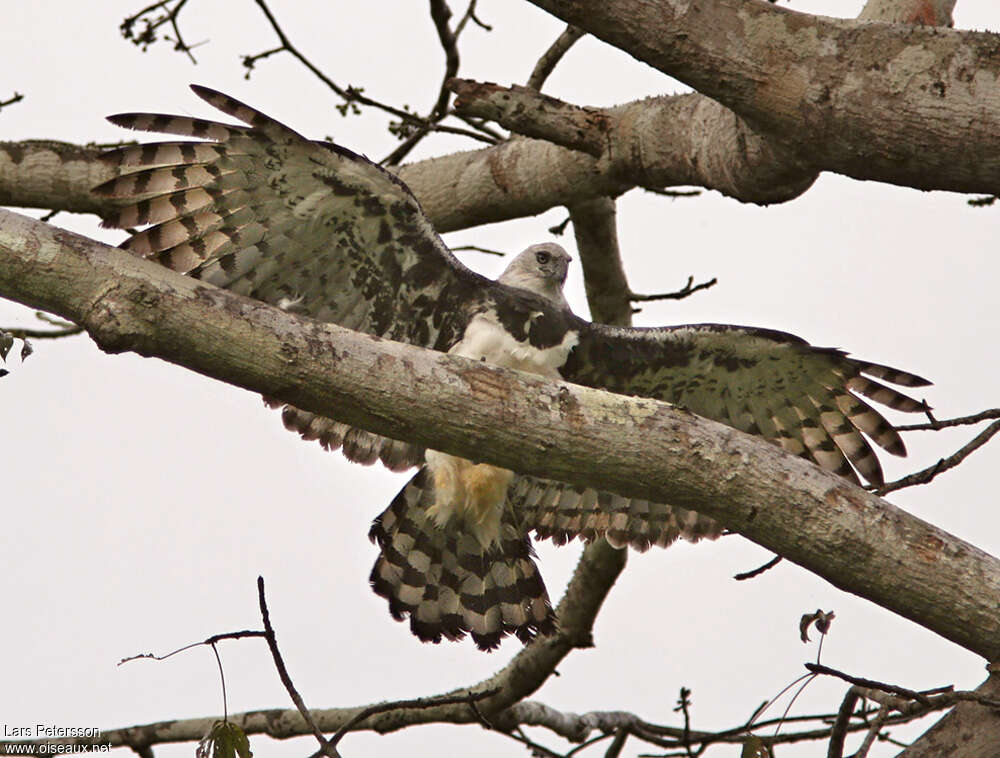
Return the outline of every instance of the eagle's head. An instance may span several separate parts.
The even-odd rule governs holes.
[[[530,246],[513,259],[498,279],[500,283],[529,290],[559,304],[565,305],[562,293],[562,288],[566,280],[569,264],[573,258],[559,245],[554,243],[543,243]]]

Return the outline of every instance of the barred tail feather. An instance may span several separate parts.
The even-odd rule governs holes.
[[[615,548],[631,547],[642,553],[654,546],[666,548],[679,538],[694,542],[704,539],[717,539],[724,531],[724,527],[716,521],[691,510],[579,487],[565,483],[517,474],[508,491],[508,505],[516,514],[523,528],[534,531],[537,540],[550,539],[558,546],[578,538],[588,543],[603,536]]]
[[[375,593],[387,599],[391,615],[399,621],[409,618],[411,630],[420,640],[438,643],[443,638],[454,640],[470,635],[480,649],[488,651],[498,647],[502,638],[512,633],[526,644],[538,634],[553,634],[556,629],[554,614],[543,582],[535,564],[529,538],[518,531],[508,511],[503,516],[500,539],[485,548],[475,534],[455,527],[442,529],[427,512],[434,500],[431,478],[423,467],[394,499],[388,508],[374,521],[369,536],[381,549],[369,579]]]

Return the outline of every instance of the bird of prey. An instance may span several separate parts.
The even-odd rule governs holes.
[[[146,227],[122,244],[127,250],[198,279],[315,319],[390,339],[618,393],[660,399],[766,439],[854,482],[883,483],[883,474],[871,442],[896,455],[906,454],[897,431],[863,397],[909,413],[927,407],[887,385],[918,387],[929,383],[913,374],[852,358],[838,349],[814,347],[794,336],[771,330],[713,324],[649,328],[613,327],[589,322],[572,314],[561,293],[570,257],[553,243],[530,246],[494,282],[462,266],[441,240],[410,190],[393,174],[339,145],[312,141],[249,106],[216,91],[194,85],[195,94],[241,123],[232,125],[189,117],[134,113],[109,117],[117,125],[196,139],[121,147],[103,156],[120,174],[94,190],[116,202],[106,226]],[[683,538],[716,537],[723,527],[696,512],[529,476],[479,462],[472,448],[461,458],[383,437],[286,405],[281,412],[286,426],[362,464],[380,460],[391,470],[420,469],[374,523],[370,535],[381,549],[370,579],[374,591],[387,598],[391,613],[425,642],[470,636],[481,649],[494,649],[508,633],[524,641],[556,630],[556,620],[534,559],[529,535],[556,541],[606,539],[613,545],[645,549]]]

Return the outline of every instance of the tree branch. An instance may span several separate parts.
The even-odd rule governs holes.
[[[631,293],[622,262],[616,227],[616,206],[614,200],[608,197],[602,197],[573,204],[568,207],[583,271],[587,299],[593,321],[614,325],[632,325],[632,309],[629,297]]]
[[[569,24],[567,27],[545,52],[536,63],[527,82],[527,87],[540,91],[545,81],[558,63],[575,42],[585,35],[585,32]]]
[[[781,141],[817,170],[828,170],[854,177],[925,189],[980,192],[984,186],[1000,189],[1000,156],[995,149],[995,136],[1000,130],[1000,60],[996,55],[997,35],[988,32],[954,31],[939,27],[901,26],[805,15],[762,1],[707,0],[699,3],[652,4],[631,0],[531,0],[536,5],[687,84],[732,110],[764,134]]]
[[[768,203],[788,201],[804,192],[816,177],[814,172],[756,133],[722,106],[697,95],[645,99],[611,109],[581,109],[570,105],[553,110],[548,121],[539,121],[530,110],[522,123],[535,123],[540,139],[511,140],[487,149],[452,154],[403,166],[397,172],[416,195],[439,232],[538,214],[552,207],[607,196],[615,197],[634,187],[705,186],[747,202]],[[113,177],[113,170],[98,160],[100,150],[61,143],[31,142],[0,143],[0,205],[49,208],[101,214],[111,208],[106,199],[93,196],[90,188]],[[599,157],[551,143],[560,133],[571,142],[572,127],[581,123],[570,117],[565,128],[558,126],[569,112],[586,114],[602,123],[607,118],[607,134],[598,130],[597,140],[603,147]],[[526,92],[519,94],[538,102],[543,96]]]
[[[991,424],[964,446],[948,457],[940,460],[932,466],[905,476],[898,480],[886,484],[875,489],[879,496],[907,487],[931,482],[940,474],[957,466],[976,450],[983,446],[1000,431],[1000,419]]]
[[[764,442],[665,404],[556,382],[355,333],[332,325],[303,321],[289,313],[171,273],[112,248],[6,211],[0,214],[0,295],[80,323],[104,351],[154,355],[204,374],[371,431],[459,455],[475,447],[479,460],[523,472],[697,510],[846,590],[871,600],[993,661],[1000,655],[1000,561],[832,474]]]

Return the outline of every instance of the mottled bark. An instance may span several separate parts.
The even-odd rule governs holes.
[[[650,3],[640,0],[532,0],[536,5],[608,42],[725,105],[761,133],[774,136],[816,169],[917,188],[975,192],[1000,192],[1000,157],[995,148],[1000,122],[1000,37],[992,33],[845,20],[801,14],[760,0],[709,0]]]
[[[961,703],[926,732],[908,748],[899,754],[899,758],[937,758],[944,755],[950,758],[981,758],[1000,755],[1000,711],[983,707],[973,703]],[[979,694],[996,699],[1000,698],[1000,673],[995,672],[976,690]]]
[[[1000,561],[834,475],[735,430],[648,399],[630,398],[501,369],[359,334],[332,325],[304,322],[285,312],[179,276],[89,240],[4,211],[0,216],[0,295],[60,315],[84,326],[103,350],[153,355],[216,378],[371,431],[458,455],[475,446],[480,460],[515,470],[697,510],[848,591],[867,598],[992,661],[1000,655]]]

